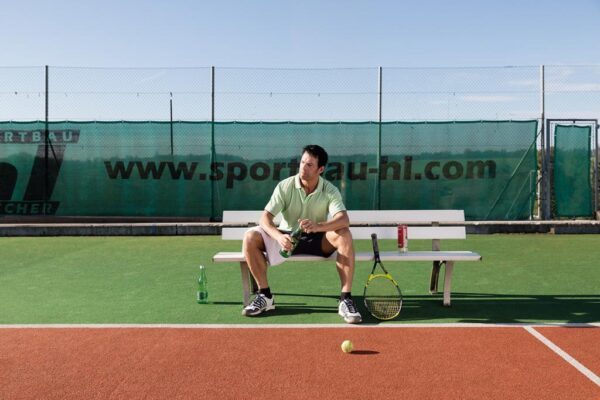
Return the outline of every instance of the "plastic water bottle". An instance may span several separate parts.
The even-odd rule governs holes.
[[[279,252],[282,257],[286,258],[291,257],[292,253],[299,243],[299,239],[301,235],[302,231],[302,229],[299,225],[296,229],[291,232],[290,237],[291,235],[292,246],[290,250],[286,251],[285,249],[281,248]]]
[[[208,303],[208,290],[206,272],[204,265],[199,265],[200,273],[198,280],[197,302],[200,304],[204,304]]]

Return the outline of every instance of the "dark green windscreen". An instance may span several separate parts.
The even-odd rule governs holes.
[[[560,217],[569,217],[588,216],[592,215],[592,187],[590,178],[591,158],[591,126],[557,125],[554,132],[555,147],[554,152],[554,161],[553,178],[555,201],[555,214]]]
[[[531,215],[535,191],[537,171],[535,144],[537,121],[514,121],[388,122],[384,123],[316,122],[253,123],[243,122],[93,122],[49,122],[49,146],[45,146],[45,124],[41,122],[0,122],[0,215],[118,216],[166,216],[219,218],[226,209],[263,209],[277,182],[297,172],[302,148],[305,144],[319,144],[329,152],[329,163],[323,177],[332,181],[340,190],[349,209],[429,209],[464,209],[467,218],[492,220],[525,219]],[[378,166],[378,148],[382,157]]]

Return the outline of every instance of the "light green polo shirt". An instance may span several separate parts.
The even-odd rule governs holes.
[[[307,196],[301,185],[299,175],[295,175],[284,180],[278,183],[267,205],[265,206],[265,210],[275,216],[281,212],[283,217],[278,229],[289,231],[298,226],[298,219],[309,219],[315,222],[322,222],[327,220],[327,214],[333,216],[339,212],[347,210],[345,209],[340,191],[330,182],[320,177],[315,191]]]

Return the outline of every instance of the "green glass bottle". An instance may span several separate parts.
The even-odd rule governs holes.
[[[284,250],[286,249],[281,248],[279,252],[281,256],[285,258],[289,258],[292,254],[292,253],[297,246],[302,232],[302,229],[299,225],[297,228],[290,233],[292,244],[292,248],[288,251]]]
[[[198,280],[197,302],[200,304],[208,304],[208,292],[206,272],[204,265],[200,265],[200,274]]]

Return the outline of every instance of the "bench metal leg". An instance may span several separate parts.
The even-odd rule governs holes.
[[[431,275],[430,286],[430,294],[435,294],[438,292],[438,288],[439,272],[441,267],[441,263],[438,261],[434,261],[433,263]]]
[[[438,288],[439,274],[442,262],[438,261],[434,261],[433,263],[430,284],[430,294],[435,294],[438,292]],[[432,239],[432,251],[440,251],[441,247],[439,239]],[[431,226],[438,226],[440,223],[434,222]]]
[[[451,286],[452,274],[454,266],[454,261],[446,261],[445,264],[444,288],[443,306],[451,306]]]
[[[241,277],[243,289],[243,305],[245,306],[249,304],[251,296],[258,291],[257,285],[252,275],[246,262],[240,262]]]

